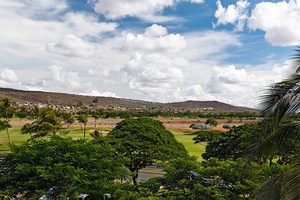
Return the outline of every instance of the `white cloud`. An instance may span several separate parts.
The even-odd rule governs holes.
[[[129,78],[131,86],[134,89],[143,90],[148,87],[155,88],[162,88],[166,87],[167,88],[171,87],[171,83],[179,83],[184,77],[183,72],[179,69],[185,62],[180,58],[169,58],[161,55],[155,54],[144,55],[137,53],[135,53],[132,58],[128,62],[128,63],[123,69],[127,74]],[[142,88],[138,88],[137,86],[142,86]]]
[[[34,78],[31,78],[31,79],[22,83],[19,83],[19,88],[22,89],[32,91],[46,91],[47,86],[47,82],[46,80],[42,80]]]
[[[82,93],[82,95],[95,96],[110,97],[120,98],[114,93],[110,92],[101,92],[97,90],[99,89],[92,89],[94,90],[90,90],[92,91],[88,93]]]
[[[175,97],[177,101],[195,100],[205,101],[208,100],[215,100],[215,97],[209,94],[204,90],[203,89],[201,85],[192,85],[182,88],[178,88],[174,94],[174,98]]]
[[[153,25],[145,29],[144,35],[148,37],[154,37],[163,36],[167,35],[167,28],[164,27],[156,24],[153,24]]]
[[[216,60],[221,60],[225,57],[227,57],[226,50],[229,47],[237,47],[241,46],[240,40],[238,35],[229,32],[221,31],[220,32],[216,31],[201,31],[197,32],[193,32],[185,34],[184,37],[187,44],[185,48],[189,51],[182,51],[182,55],[189,60],[198,60],[209,59],[210,55],[214,57],[213,60],[218,61]]]
[[[204,0],[190,0],[192,4],[193,3],[204,3]],[[187,0],[187,1],[188,1],[189,0]]]
[[[55,53],[63,55],[69,57],[74,57],[89,58],[93,57],[93,56],[95,52],[95,45],[92,44],[86,41],[84,41],[80,38],[76,37],[76,36],[71,34],[67,34],[62,37],[57,43],[47,43],[46,48],[47,51],[51,53]]]
[[[15,74],[14,70],[6,68],[6,69],[3,70],[0,75],[3,80],[9,82],[14,82],[18,81],[18,77],[16,73]]]
[[[78,73],[76,72],[69,71],[69,72],[62,70],[64,69],[60,66],[52,65],[54,66],[50,66],[49,69],[52,73],[54,81],[55,81],[67,88],[75,89],[79,89],[83,87],[84,85]]]
[[[74,33],[74,35],[77,35],[82,37],[85,36],[85,37],[92,36],[98,38],[102,36],[102,33],[114,31],[117,28],[118,24],[116,23],[102,22],[101,23],[97,17],[97,16],[89,14],[82,12],[69,12],[65,14],[63,24],[64,22],[63,27],[68,27],[67,31],[69,31],[69,33]]]
[[[146,28],[145,32],[143,34],[123,33],[123,37],[119,39],[120,40],[120,48],[124,51],[129,51],[134,52],[132,51],[161,52],[177,52],[185,48],[186,47],[186,43],[185,39],[182,35],[178,34],[167,34],[167,30],[163,27],[155,24],[150,27]]]
[[[105,96],[118,97],[116,94],[110,91],[103,91],[105,92],[100,91],[87,77],[83,77],[77,72],[72,71],[68,71],[64,69],[60,66],[53,65],[48,68],[52,74],[53,81],[49,81],[49,82],[53,82],[54,81],[56,85],[57,83],[61,86],[58,87],[62,90],[60,91],[65,91],[65,89],[73,91],[73,93],[85,95],[100,96]],[[56,91],[58,91],[57,88]]]
[[[103,14],[106,18],[111,19],[117,19],[129,16],[133,17],[138,17],[144,19],[151,19],[156,21],[156,22],[163,21],[161,17],[162,17],[158,15],[164,10],[164,8],[173,6],[177,3],[184,1],[188,1],[192,3],[203,3],[205,0],[88,0],[94,7],[95,12]],[[156,20],[153,16],[157,16],[161,19]],[[166,18],[163,20],[169,20],[169,18]]]
[[[212,76],[210,80],[207,85],[206,91],[213,96],[221,101],[231,103],[235,105],[239,105],[251,107],[257,107],[259,98],[268,86],[283,79],[290,69],[291,69],[290,62],[287,62],[282,65],[274,65],[271,70],[266,68],[262,69],[238,69],[233,65],[225,67],[214,66],[212,72]]]
[[[242,31],[246,22],[247,18],[248,6],[250,5],[247,0],[240,0],[235,4],[237,5],[232,4],[230,5],[226,8],[223,7],[220,0],[217,1],[217,6],[218,8],[214,15],[217,19],[217,23],[215,26],[223,25],[232,24],[235,26],[235,30],[238,31]]]
[[[249,25],[248,23],[249,28],[254,30],[259,29],[265,31],[265,39],[273,45],[285,46],[294,45],[300,45],[300,0],[291,0],[288,2],[284,1],[275,3],[269,2],[262,2],[256,5],[252,11],[251,16],[249,19]]]
[[[13,9],[13,10],[21,15],[31,18],[43,18],[52,17],[65,11],[69,8],[69,6],[66,0],[25,0],[21,1],[11,0],[2,0],[0,3],[0,7],[4,7],[6,8]]]
[[[127,16],[140,16],[144,14],[153,14],[162,11],[164,7],[171,6],[174,4],[173,0],[120,0],[93,0],[95,12],[103,14],[106,18],[112,19],[116,19],[121,18]]]

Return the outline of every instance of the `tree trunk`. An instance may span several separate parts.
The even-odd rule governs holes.
[[[8,128],[6,128],[7,135],[9,142],[9,144],[13,144],[12,143],[9,132],[8,133]]]
[[[86,124],[84,124],[84,140],[86,137]]]
[[[138,171],[136,171],[136,173],[132,176],[133,184],[136,185],[137,185]]]
[[[9,142],[9,144],[13,144],[12,143],[8,129],[7,127],[6,129],[7,135]],[[8,124],[8,110],[6,110],[6,121]]]

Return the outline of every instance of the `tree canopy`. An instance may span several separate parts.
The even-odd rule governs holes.
[[[110,192],[115,179],[119,179],[127,175],[129,171],[123,164],[124,160],[116,154],[114,150],[108,146],[93,143],[89,143],[85,140],[74,140],[70,138],[63,138],[55,135],[51,135],[49,140],[31,140],[21,145],[11,145],[11,153],[6,156],[6,161],[12,166],[10,174],[0,174],[1,190],[7,190],[11,195],[15,195],[19,193],[24,193],[27,198],[32,199],[36,199],[46,192],[50,188],[55,186],[58,191],[56,194],[62,197],[73,197],[74,194],[83,193],[95,194],[101,197],[106,192]]]
[[[158,160],[166,160],[179,157],[183,157],[187,156],[187,152],[182,144],[177,141],[172,133],[165,129],[161,122],[150,118],[143,118],[129,118],[122,121],[108,134],[109,141],[117,151],[129,159],[126,165],[130,171],[134,173],[133,177],[133,181],[136,185],[136,179],[138,176],[138,171],[143,168],[149,165]]]

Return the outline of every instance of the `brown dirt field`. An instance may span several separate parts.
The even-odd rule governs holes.
[[[173,119],[159,119],[167,129],[171,129],[175,128],[179,129],[188,130],[190,129],[189,126],[194,123],[205,123],[206,119],[205,118],[193,119],[183,119],[175,118]],[[218,120],[219,124],[218,126],[212,128],[215,130],[228,131],[222,127],[225,124],[230,124],[236,126],[241,125],[245,123],[248,123],[255,122],[255,120],[245,120],[241,121],[239,120],[235,120],[234,119],[232,123],[227,123],[228,120]],[[118,122],[122,121],[122,119],[100,119],[96,122],[97,126],[108,127],[115,127]],[[30,120],[11,120],[10,123],[13,126],[22,126],[27,123],[31,123],[34,121]],[[94,126],[94,119],[89,119],[87,126],[91,127]],[[76,122],[71,126],[80,126],[80,123]]]

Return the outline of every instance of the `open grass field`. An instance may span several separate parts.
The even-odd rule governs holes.
[[[190,134],[194,131],[189,128],[190,124],[200,120],[191,119],[187,120],[186,119],[182,120],[174,119],[176,120],[168,119],[160,119],[168,130],[174,134],[175,138],[185,146],[190,155],[195,156],[201,161],[201,154],[205,152],[205,143],[194,144],[193,140],[192,140],[195,135]],[[111,131],[118,122],[122,120],[118,119],[111,119],[99,120],[94,128],[94,120],[90,119],[87,125],[86,132],[86,138],[91,139],[90,133],[96,130],[101,132],[104,136],[110,131]],[[9,133],[10,133],[13,144],[20,144],[30,138],[30,136],[26,134],[20,134],[21,127],[26,123],[30,123],[30,121],[24,121],[26,120],[19,121],[19,119],[11,119],[10,123],[13,127],[9,129]],[[71,130],[67,135],[74,138],[83,138],[83,130],[80,124],[76,123],[67,130]],[[7,135],[5,130],[0,132],[0,153],[9,151],[8,140]],[[64,127],[62,130],[66,130],[68,128]]]
[[[177,129],[169,129],[169,131],[173,133],[176,139],[183,144],[191,156],[195,156],[199,159],[197,160],[200,161],[202,160],[201,154],[205,152],[205,143],[202,143],[194,144],[193,137],[194,139],[195,135],[190,135],[191,131],[183,130],[185,129],[181,129],[175,128]]]

